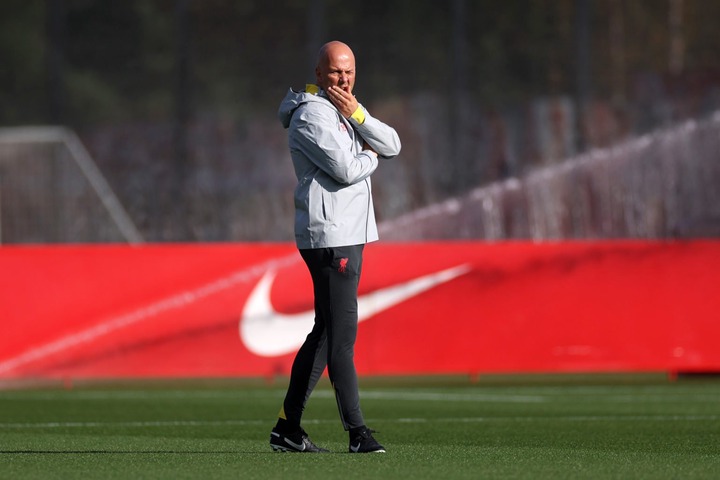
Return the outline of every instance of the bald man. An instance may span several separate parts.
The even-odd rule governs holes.
[[[386,452],[366,425],[361,411],[354,357],[358,318],[357,296],[364,244],[378,240],[372,199],[370,178],[381,160],[398,156],[401,142],[394,129],[371,116],[353,95],[356,73],[354,54],[348,45],[333,40],[319,50],[316,69],[316,84],[308,85],[302,93],[290,89],[282,102],[278,113],[283,126],[288,129],[288,143],[298,183],[294,193],[296,244],[312,278],[315,301],[315,323],[293,362],[288,390],[276,425],[271,432],[270,445],[276,451],[307,452],[327,452],[313,443],[301,425],[302,414],[308,399],[326,367],[334,390],[342,425],[349,434],[349,451],[353,453]]]

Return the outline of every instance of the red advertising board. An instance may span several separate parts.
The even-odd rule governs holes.
[[[356,354],[357,369],[363,375],[535,372],[656,371],[720,371],[720,241],[655,242],[619,241],[615,242],[506,243],[456,242],[428,243],[375,243],[366,247],[359,299],[360,323]],[[294,354],[313,324],[310,278],[293,244],[264,244],[48,246],[5,246],[0,249],[0,379],[144,377],[265,376],[288,373]]]

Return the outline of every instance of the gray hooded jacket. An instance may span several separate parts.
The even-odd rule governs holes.
[[[294,195],[295,211],[295,235],[297,247],[303,249],[333,247],[362,244],[377,240],[378,236],[373,207],[370,176],[378,166],[378,158],[391,158],[399,154],[401,146],[399,138],[394,129],[374,118],[362,107],[365,118],[361,125],[355,118],[347,119],[343,117],[322,90],[310,84],[305,92],[297,92],[290,89],[281,103],[278,114],[283,126],[288,129],[288,140],[291,157],[298,182]],[[363,150],[363,139],[377,152],[377,156],[369,150]]]

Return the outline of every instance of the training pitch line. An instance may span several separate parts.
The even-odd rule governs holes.
[[[637,388],[611,387],[529,387],[526,393],[514,393],[460,392],[454,393],[438,390],[391,391],[361,390],[360,395],[362,399],[392,401],[459,402],[496,403],[526,403],[531,404],[568,401],[573,402],[585,399],[598,403],[660,403],[717,402],[717,396],[710,393],[668,393],[667,387],[646,386]],[[56,400],[63,398],[88,401],[99,400],[112,400],[181,399],[200,398],[215,399],[219,398],[245,400],[249,398],[283,398],[286,391],[277,389],[248,391],[239,388],[226,390],[198,391],[175,390],[153,391],[66,391],[51,392],[0,390],[0,400],[7,396],[37,400]],[[329,389],[316,389],[311,398],[322,399],[334,399],[334,393]]]
[[[610,415],[584,416],[574,415],[570,416],[519,416],[505,417],[499,416],[489,417],[454,417],[436,418],[422,417],[387,419],[369,419],[375,423],[480,423],[553,421],[578,422],[651,421],[715,421],[720,420],[720,415]],[[170,427],[202,427],[225,426],[258,426],[270,424],[268,420],[225,420],[221,421],[193,420],[184,420],[180,421],[141,421],[119,422],[50,422],[28,423],[0,423],[0,428],[20,430],[32,429],[73,428],[96,428],[119,427],[127,428]],[[304,424],[328,424],[338,422],[333,419],[318,420],[305,420]]]

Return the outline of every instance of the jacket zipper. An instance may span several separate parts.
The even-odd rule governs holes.
[[[371,194],[370,185],[367,178],[363,181],[365,182],[368,195],[367,205],[366,212],[366,218],[365,239],[365,243],[369,242],[368,241],[369,235],[369,217],[371,205]]]

